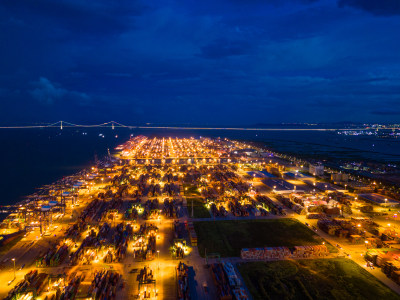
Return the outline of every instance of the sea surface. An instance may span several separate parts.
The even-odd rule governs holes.
[[[386,163],[395,163],[400,164],[400,139],[385,139],[372,136],[342,136],[330,131],[254,131],[230,130],[154,129],[98,128],[66,128],[62,130],[55,128],[47,128],[43,129],[0,129],[0,163],[1,167],[0,178],[0,205],[14,204],[33,192],[42,185],[49,184],[61,178],[75,173],[86,167],[93,166],[96,155],[100,158],[107,154],[108,148],[112,152],[116,146],[123,143],[132,135],[136,135],[175,137],[217,137],[261,142],[267,149],[301,155],[312,158],[349,161],[368,160]]]

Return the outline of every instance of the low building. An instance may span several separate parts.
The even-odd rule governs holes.
[[[311,164],[309,166],[309,173],[310,173],[315,176],[323,176],[324,174],[324,166],[320,164],[315,165]]]
[[[331,176],[331,180],[336,183],[347,182],[349,181],[349,175],[345,173],[332,173]]]
[[[280,179],[276,179],[270,178],[271,179],[266,179],[262,180],[262,184],[263,183],[270,189],[276,193],[281,194],[289,194],[295,192],[299,193],[303,193],[305,191],[300,188],[300,189],[296,186],[284,180]]]
[[[261,180],[266,179],[269,177],[267,176],[261,172],[259,171],[250,171],[246,173],[254,179],[252,180],[259,181],[263,181]]]
[[[284,173],[285,177],[296,179],[303,180],[309,180],[315,178],[309,175],[304,174],[300,172],[296,171],[297,172],[288,172]]]
[[[241,149],[235,150],[230,154],[233,154],[235,156],[240,156],[255,157],[259,157],[259,152],[255,149],[249,148],[245,148],[247,149]]]
[[[265,158],[266,157],[273,157],[273,154],[270,152],[261,152],[259,153],[261,157]]]
[[[366,200],[372,202],[381,206],[388,207],[397,207],[399,206],[399,202],[393,199],[387,197],[383,195],[375,193],[367,193],[365,194],[359,194],[359,196],[361,199]]]

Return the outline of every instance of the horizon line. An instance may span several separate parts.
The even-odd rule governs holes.
[[[130,125],[126,125],[113,121],[106,122],[101,124],[91,124],[93,125],[85,124],[74,124],[69,122],[63,121],[58,121],[58,122],[46,125],[6,126],[0,126],[0,129],[24,129],[47,128],[60,128],[61,130],[64,128],[112,128],[112,129],[116,128],[141,129],[165,129],[188,130],[226,130],[249,131],[345,131],[349,130],[353,131],[360,130],[393,130],[400,129],[399,127],[375,128],[263,128],[241,127],[211,127],[195,126],[191,127],[185,126],[156,126]]]

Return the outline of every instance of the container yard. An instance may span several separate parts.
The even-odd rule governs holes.
[[[96,162],[95,166],[42,188],[15,207],[1,225],[3,229],[23,236],[18,245],[26,246],[11,251],[9,256],[14,257],[16,279],[9,278],[9,298],[19,298],[26,294],[34,298],[41,296],[59,299],[71,299],[84,296],[96,299],[117,298],[130,293],[135,293],[140,297],[152,297],[161,298],[170,291],[162,289],[163,281],[174,281],[162,273],[170,267],[164,262],[168,257],[178,259],[191,256],[191,247],[197,247],[197,236],[192,222],[178,220],[189,216],[187,202],[182,193],[184,184],[192,184],[200,194],[213,194],[232,197],[226,203],[237,201],[249,191],[249,185],[227,166],[231,149],[245,146],[245,144],[205,139],[151,139],[138,135],[117,148],[116,153]],[[126,288],[131,274],[137,273],[138,288]],[[57,291],[50,288],[43,290],[38,282],[55,282],[57,277]],[[186,265],[180,264],[180,283],[188,283],[185,276]],[[39,277],[34,280],[17,281],[24,273]],[[207,212],[206,201],[201,198],[195,204]],[[181,296],[188,300],[188,287],[180,290]],[[223,188],[223,193],[215,192]],[[156,288],[156,282],[160,282],[160,286]],[[51,279],[41,280],[42,276]],[[4,263],[11,260],[3,259]],[[37,272],[43,269],[44,273]]]
[[[177,287],[178,292],[177,299],[180,300],[187,300],[191,299],[190,293],[189,282],[189,267],[180,261],[177,268],[176,267]]]
[[[118,273],[110,271],[103,271],[94,274],[94,278],[91,285],[87,296],[97,300],[110,299],[115,299],[117,290],[121,277]]]
[[[325,245],[314,245],[312,246],[305,246],[283,247],[274,247],[256,248],[248,249],[250,248],[245,248],[241,250],[241,258],[248,260],[273,260],[292,259],[313,258],[317,258],[327,256],[329,255],[329,251]]]
[[[103,299],[186,299],[227,299],[258,299],[247,278],[239,270],[250,261],[326,260],[358,251],[357,263],[361,265],[367,262],[377,267],[395,283],[400,279],[396,250],[400,249],[397,228],[363,213],[380,212],[376,207],[338,189],[323,189],[313,176],[292,176],[286,180],[287,172],[297,175],[296,166],[289,162],[256,154],[266,152],[245,143],[226,139],[192,138],[151,138],[143,136],[132,136],[130,140],[116,148],[114,153],[105,157],[89,168],[39,189],[20,203],[10,208],[10,213],[1,224],[0,229],[7,233],[0,241],[4,243],[4,253],[0,260],[0,276],[9,284],[0,289],[0,295],[7,299],[76,299],[80,298]],[[304,180],[303,187],[296,188],[296,180]],[[358,255],[367,251],[365,256]]]
[[[212,277],[217,288],[218,294],[218,299],[225,299],[244,300],[249,299],[245,290],[242,286],[242,284],[236,273],[237,272],[234,267],[230,262],[224,262],[220,263],[215,263],[211,265],[211,271]]]

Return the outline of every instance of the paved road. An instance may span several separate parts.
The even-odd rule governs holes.
[[[157,240],[157,248],[160,252],[160,258],[152,261],[140,262],[135,261],[130,246],[123,264],[107,264],[112,268],[123,274],[123,279],[127,284],[126,288],[116,294],[118,299],[133,299],[138,294],[136,275],[129,272],[132,268],[139,269],[148,266],[154,270],[157,282],[157,289],[159,293],[159,298],[166,299],[176,299],[176,286],[175,269],[179,261],[171,258],[169,250],[173,240],[172,220],[164,219],[160,221],[153,221],[160,229],[160,240]],[[72,220],[67,216],[63,221],[54,222],[60,227],[53,229],[52,235],[36,240],[37,232],[30,234],[16,245],[4,256],[0,260],[16,258],[16,267],[26,264],[25,269],[17,272],[17,279],[10,286],[4,285],[0,287],[0,296],[5,296],[15,283],[21,280],[28,271],[34,268],[33,259],[49,247],[49,243],[53,243]],[[211,275],[211,271],[206,267],[204,258],[200,257],[196,246],[188,256],[181,260],[193,268],[193,274],[192,286],[197,291],[193,299],[216,299],[216,290]],[[349,253],[354,261],[396,292],[400,294],[400,287],[391,280],[378,268],[372,269],[366,267],[366,263],[361,255],[365,252],[365,245],[351,245],[346,240],[330,236],[317,229],[317,234],[333,245],[340,244],[343,248],[343,252]],[[244,217],[239,217],[192,219],[186,214],[180,220],[181,222],[187,220],[198,221],[243,220],[265,219],[294,218],[303,223],[316,224],[317,220],[306,220],[304,216],[298,215],[287,209],[288,214],[283,216],[272,215],[256,217],[252,216]],[[58,268],[48,268],[40,270],[54,274],[61,273],[65,270],[70,274],[74,271],[91,273],[95,270],[104,268],[106,264],[95,264],[91,267],[87,266],[78,266],[66,269],[62,266]],[[0,280],[7,282],[14,277],[10,259],[6,271],[0,272]],[[246,261],[239,258],[225,258],[235,264]],[[87,276],[85,284],[90,284],[91,277]],[[208,294],[204,290],[203,285],[208,286]],[[84,208],[82,204],[74,215]],[[275,199],[268,193],[269,198]],[[183,199],[185,204],[187,205],[185,197]],[[139,225],[145,221],[140,220]],[[210,263],[216,261],[211,259]]]
[[[394,291],[400,295],[400,286],[386,276],[379,267],[372,269],[367,266],[363,256],[366,251],[365,245],[354,245],[349,243],[347,239],[339,238],[335,236],[331,236],[322,231],[317,229],[315,233],[333,245],[339,244],[342,248],[339,252],[339,256],[345,253],[349,254],[352,260]],[[224,220],[244,220],[267,219],[292,218],[296,219],[302,223],[307,223],[316,227],[317,220],[306,219],[306,216],[297,214],[289,209],[285,209],[286,215],[284,216],[271,215],[257,217],[253,216],[243,217],[232,217],[234,216],[211,218],[187,218],[192,221],[204,221],[208,222]],[[247,261],[237,257],[235,258],[224,258],[224,260],[228,260],[234,263],[238,263]],[[279,205],[282,206],[270,193],[265,192],[262,194],[265,194]],[[378,219],[380,225],[386,221],[385,216]],[[192,262],[201,265],[199,258]],[[327,258],[337,257],[337,255],[332,255]],[[210,260],[210,262],[214,262],[217,260]]]
[[[390,279],[384,274],[380,268],[376,268],[374,269],[368,268],[362,254],[365,254],[366,250],[365,245],[358,245],[350,244],[348,240],[343,238],[339,238],[335,236],[331,236],[319,229],[315,230],[318,235],[333,245],[339,244],[342,248],[341,253],[346,253],[350,254],[350,258],[360,266],[366,270],[375,277],[394,291],[400,295],[400,286]],[[306,219],[306,216],[297,214],[290,210],[287,210],[288,214],[284,217],[289,217],[294,218],[298,220],[303,224],[307,222],[308,224],[313,225],[317,228],[317,220]]]

